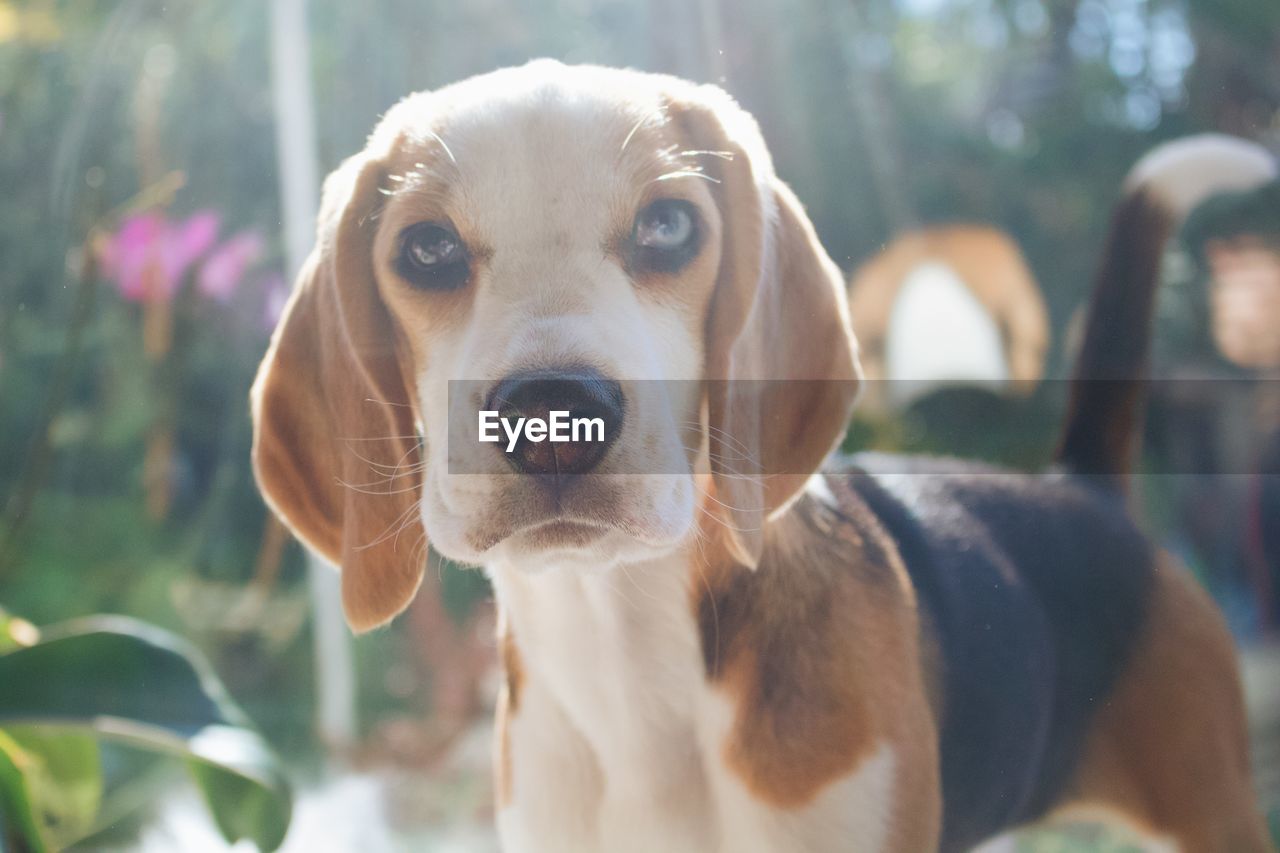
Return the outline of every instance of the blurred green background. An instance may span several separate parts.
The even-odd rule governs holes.
[[[0,0],[0,605],[38,625],[103,611],[136,616],[190,637],[210,658],[227,687],[304,779],[331,757],[315,731],[315,670],[304,555],[269,520],[249,471],[248,387],[287,288],[276,161],[267,2],[163,3],[146,0]],[[1117,186],[1134,159],[1160,141],[1211,129],[1280,147],[1280,4],[1272,0],[698,0],[312,1],[309,10],[314,104],[322,171],[358,149],[381,113],[406,93],[539,56],[671,72],[723,86],[758,117],[780,173],[804,201],[830,254],[848,272],[901,230],[929,223],[972,220],[1002,227],[1020,243],[1043,289],[1055,336],[1048,375],[1063,376],[1062,331],[1085,296]],[[432,728],[436,717],[484,718],[489,602],[479,575],[445,565],[428,574],[429,600],[390,628],[356,641],[358,737],[340,747],[347,764],[366,769],[392,764],[430,773],[455,739]],[[1188,535],[1172,483],[1145,486],[1154,528],[1189,560],[1224,605],[1243,643],[1265,642],[1273,613],[1238,563],[1228,517],[1207,538]],[[1001,412],[1005,431],[984,447],[963,441],[964,429],[918,440],[901,424],[859,426],[847,446],[917,446],[1033,464],[1049,452],[1060,401],[1052,387],[1030,403]],[[1199,273],[1178,267],[1161,315],[1161,365],[1213,362],[1203,342]],[[166,293],[140,293],[128,254],[144,245],[165,253]],[[444,686],[438,662],[474,647],[471,681]]]

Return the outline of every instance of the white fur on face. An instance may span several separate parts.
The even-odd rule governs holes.
[[[466,562],[578,563],[595,567],[652,558],[668,552],[691,534],[695,492],[685,447],[701,408],[695,382],[659,384],[652,380],[696,380],[702,375],[702,315],[718,262],[719,215],[703,180],[661,177],[679,169],[656,95],[619,96],[618,86],[578,70],[542,63],[473,79],[422,101],[422,129],[409,128],[405,138],[420,140],[405,156],[405,172],[381,216],[374,254],[382,292],[401,322],[415,356],[415,388],[427,445],[420,515],[433,544],[443,555]],[[493,444],[449,448],[449,381],[465,380],[474,388],[489,387],[515,372],[585,366],[622,383],[627,413],[622,431],[596,470],[556,498],[532,478],[513,473]],[[643,205],[666,196],[694,203],[704,225],[701,253],[685,270],[657,284],[630,276],[616,247]],[[475,258],[467,294],[412,293],[391,268],[397,234],[415,222],[447,220],[455,226]],[[557,519],[583,523],[577,538],[551,538],[537,528]],[[477,473],[449,473],[451,451],[456,469]]]

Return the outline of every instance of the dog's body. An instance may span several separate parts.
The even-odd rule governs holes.
[[[791,584],[784,573],[795,565],[791,548],[857,546],[831,526],[816,535],[800,519],[818,506],[807,497],[770,544],[759,570],[736,588],[728,573],[703,564],[695,549],[648,565],[629,566],[622,576],[561,573],[533,578],[499,567],[490,571],[509,620],[504,645],[509,680],[500,711],[496,761],[501,836],[510,850],[727,851],[832,849],[901,850],[930,849],[937,819],[938,793],[932,786],[934,736],[918,664],[910,586],[893,568],[871,569],[864,579],[859,561],[827,564],[832,572]],[[795,609],[777,637],[758,637],[778,658],[758,661],[773,682],[765,685],[747,644],[771,628],[753,623],[752,610],[771,607]],[[885,690],[898,703],[876,703],[863,690]],[[840,611],[830,610],[826,595],[839,596]],[[786,591],[804,600],[770,599]],[[883,669],[886,679],[864,677]]]
[[[952,851],[1068,807],[1105,808],[1187,852],[1268,850],[1253,804],[1231,640],[1209,602],[1130,522],[1122,502],[1155,276],[1151,267],[1170,215],[1141,183],[1120,212],[1081,358],[1081,377],[1119,380],[1077,383],[1057,471],[1039,478],[938,461],[861,457],[813,474],[842,434],[859,379],[841,280],[793,196],[777,180],[751,120],[720,92],[661,77],[539,63],[405,100],[327,184],[320,240],[255,384],[255,465],[265,495],[302,538],[343,567],[344,601],[352,626],[364,630],[391,619],[417,590],[425,530],[444,555],[487,566],[502,616],[500,644],[508,679],[499,702],[495,758],[500,836],[509,851]],[[565,394],[617,427],[617,440],[603,447],[447,445],[457,379],[479,384],[461,404],[546,412]],[[678,380],[658,402],[645,402],[644,380]]]
[[[500,713],[496,768],[503,839],[511,850],[807,850],[964,851],[999,831],[1063,812],[1116,818],[1178,850],[1267,850],[1253,807],[1232,644],[1207,598],[1179,566],[1153,548],[1125,517],[1115,497],[1064,476],[1046,480],[959,463],[859,457],[815,480],[773,531],[755,574],[737,574],[687,553],[663,564],[629,567],[624,577],[564,573],[531,578],[501,566],[490,570],[508,621],[502,644],[509,677]]]

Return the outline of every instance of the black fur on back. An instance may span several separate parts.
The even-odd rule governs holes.
[[[1118,494],[1066,475],[1029,476],[947,459],[896,457],[865,453],[831,477],[835,490],[849,490],[872,510],[895,541],[917,592],[928,641],[936,644],[941,670],[940,744],[944,813],[942,851],[964,851],[1003,829],[1041,816],[1062,794],[1069,783],[1093,714],[1105,703],[1144,621],[1155,552],[1129,519]]]

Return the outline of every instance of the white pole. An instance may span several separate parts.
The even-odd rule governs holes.
[[[272,84],[276,123],[276,149],[288,274],[295,277],[313,245],[319,194],[319,173],[310,71],[309,44],[306,15],[306,0],[273,0],[271,23]],[[353,744],[356,733],[355,681],[351,639],[342,612],[339,577],[336,569],[318,556],[308,553],[308,579],[312,602],[313,641],[318,697],[317,728],[324,743],[340,749]]]

